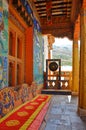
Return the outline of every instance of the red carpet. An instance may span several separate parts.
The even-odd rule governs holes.
[[[8,114],[4,117],[1,119],[0,120],[0,130],[32,130],[30,129],[34,130],[37,130],[39,128],[39,124],[41,123],[46,112],[47,108],[49,104],[48,101],[50,100],[51,96],[47,95],[40,95],[36,97],[33,100],[29,101],[15,109]]]

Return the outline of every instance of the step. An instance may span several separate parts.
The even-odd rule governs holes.
[[[41,94],[45,94],[58,95],[71,95],[72,94],[71,90],[66,90],[58,89],[60,90],[52,89],[43,89],[41,92]]]

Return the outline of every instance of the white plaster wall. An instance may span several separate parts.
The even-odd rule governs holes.
[[[44,37],[43,35],[44,43],[44,72],[46,72],[46,59],[48,59],[48,38],[46,34]]]

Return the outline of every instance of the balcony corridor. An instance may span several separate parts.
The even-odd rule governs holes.
[[[73,97],[70,96],[56,95],[52,97],[51,103],[47,113],[42,124],[40,128],[40,130],[86,130],[86,117],[80,118],[77,113],[78,99],[76,96],[71,96]]]

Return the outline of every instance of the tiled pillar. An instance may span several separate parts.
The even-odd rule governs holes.
[[[79,88],[79,106],[78,111],[80,115],[82,115],[86,116],[86,7],[86,3],[85,0],[82,2],[85,3],[85,4],[83,4],[80,16],[80,29],[81,37],[80,35],[81,40],[80,49],[80,80],[79,83],[80,81]]]
[[[74,38],[73,45],[73,64],[72,65],[73,69],[72,73],[73,71],[72,78],[72,94],[78,94],[79,84],[79,57],[78,44],[78,40],[75,40]]]

